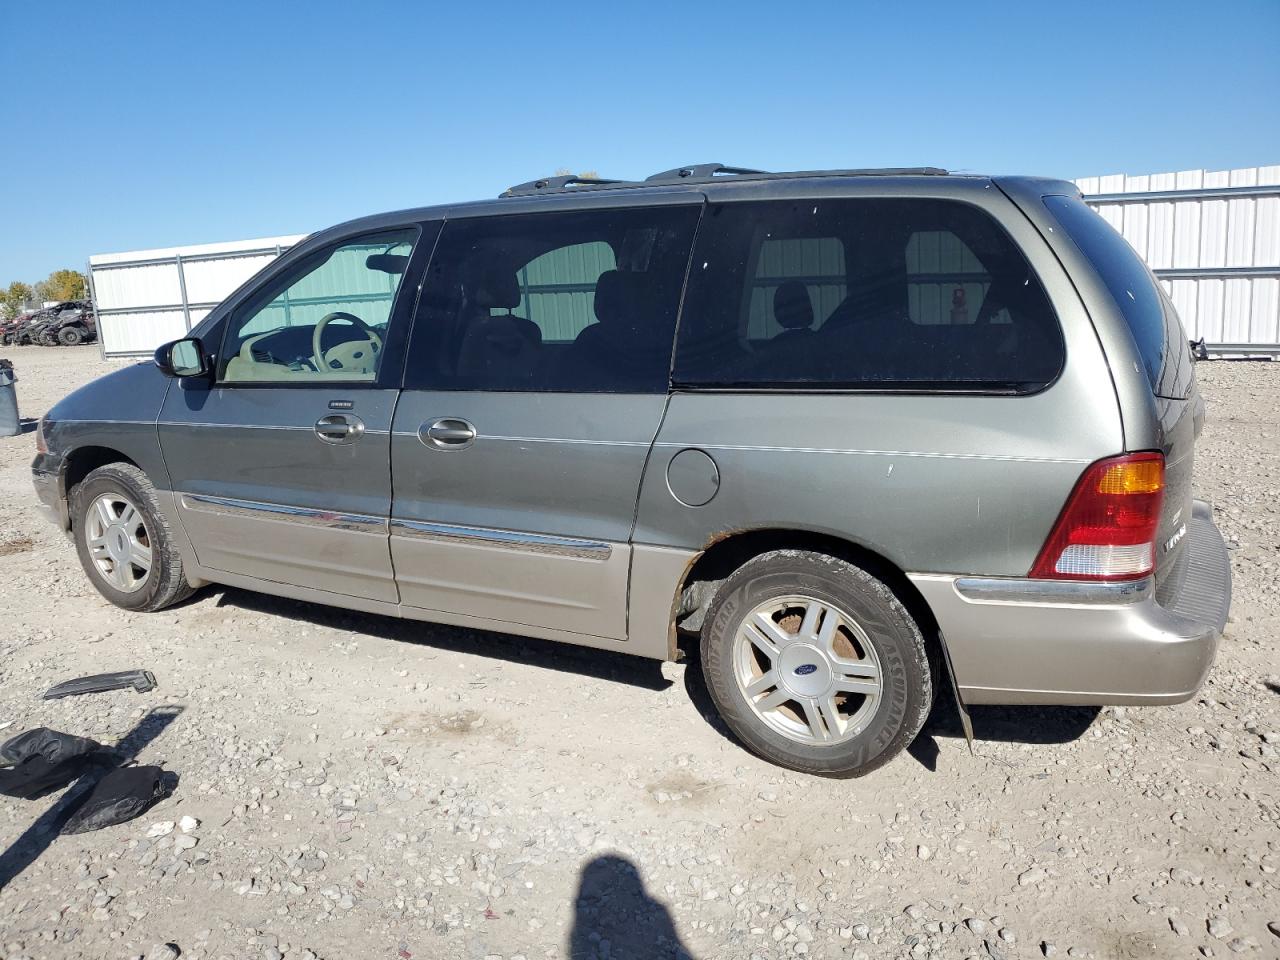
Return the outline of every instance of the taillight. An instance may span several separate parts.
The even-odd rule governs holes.
[[[1143,452],[1105,459],[1092,464],[1081,476],[1031,570],[1030,576],[1039,579],[1104,580],[1126,580],[1144,578],[1154,570],[1155,543],[1164,491],[1164,457],[1158,452]]]
[[[47,444],[47,439],[45,430],[46,424],[45,418],[41,417],[38,423],[36,431],[36,448],[38,453],[44,454],[48,454],[49,450]]]

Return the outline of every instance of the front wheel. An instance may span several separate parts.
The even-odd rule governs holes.
[[[58,334],[58,339],[63,345],[70,346],[80,345],[85,339],[84,332],[79,328],[72,326],[63,328]]]
[[[711,696],[725,722],[748,747],[767,760],[803,772],[831,776],[861,776],[883,765],[908,746],[922,727],[932,703],[933,681],[927,647],[917,624],[889,587],[862,568],[837,558],[811,552],[779,550],[751,559],[725,581],[710,609],[701,641],[702,664]]]
[[[74,490],[72,512],[75,543],[83,568],[93,584],[106,599],[117,606],[134,611],[157,611],[178,601],[194,592],[185,579],[180,558],[171,531],[159,507],[154,487],[142,471],[129,463],[113,463],[92,471]]]

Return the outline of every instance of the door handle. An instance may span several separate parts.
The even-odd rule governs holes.
[[[422,425],[419,430],[419,437],[424,444],[431,448],[456,450],[469,446],[476,438],[477,432],[473,425],[464,420],[456,418],[442,418],[430,423]]]
[[[324,416],[315,422],[314,429],[315,433],[321,440],[333,444],[350,443],[357,439],[364,433],[365,427],[364,423],[357,416],[342,414]]]

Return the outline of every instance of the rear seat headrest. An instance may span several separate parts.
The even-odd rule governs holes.
[[[464,281],[464,288],[469,295],[474,305],[481,308],[516,308],[521,302],[521,293],[516,275],[513,271],[498,269],[478,269],[473,276]]]
[[[636,294],[636,280],[639,275],[609,269],[598,276],[594,297],[594,311],[598,320],[603,324],[610,325],[625,319]]]
[[[783,329],[791,330],[812,328],[814,313],[811,299],[807,287],[799,281],[791,280],[780,284],[775,291],[773,300],[774,318]]]

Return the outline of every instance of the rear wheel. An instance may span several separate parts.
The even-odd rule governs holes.
[[[88,577],[103,596],[117,606],[134,611],[156,611],[177,602],[194,592],[185,578],[174,538],[161,512],[154,488],[143,472],[129,463],[113,463],[92,471],[74,490],[72,509],[73,528],[78,555]]]
[[[769,761],[804,772],[833,776],[861,776],[881,766],[910,744],[923,725],[933,699],[933,678],[926,646],[919,627],[889,587],[860,566],[818,553],[785,550],[766,553],[748,562],[726,580],[711,607],[702,636],[701,655],[709,690],[723,719],[748,747]]]

